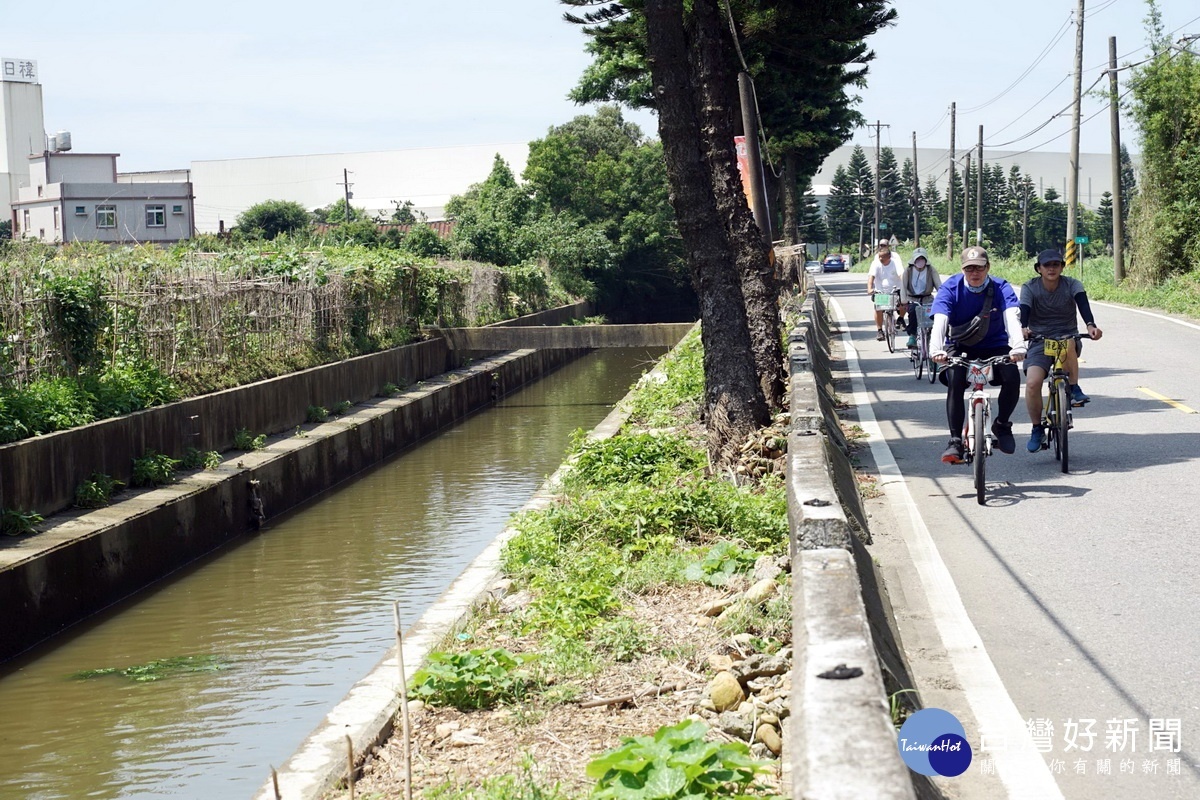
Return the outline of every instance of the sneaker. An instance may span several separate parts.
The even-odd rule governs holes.
[[[1071,403],[1073,407],[1081,407],[1090,401],[1090,397],[1085,394],[1084,393],[1079,385],[1073,385],[1071,388]]]
[[[1044,437],[1044,429],[1039,425],[1034,425],[1032,429],[1027,445],[1027,451],[1031,453],[1037,452],[1042,448]]]
[[[911,349],[915,349],[917,345],[916,339],[915,335],[910,335],[907,340],[906,348]]]
[[[1012,432],[1012,422],[1007,422],[995,421],[991,428],[992,433],[996,438],[997,447],[1005,454],[1013,454],[1015,451],[1015,439]]]
[[[877,332],[876,341],[884,341],[885,336],[881,328]]]
[[[959,464],[963,462],[963,457],[964,449],[962,440],[958,438],[952,438],[941,457],[941,462],[949,464]]]

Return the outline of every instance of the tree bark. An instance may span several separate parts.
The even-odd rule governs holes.
[[[746,200],[737,166],[734,144],[734,121],[740,109],[732,49],[728,39],[729,33],[716,0],[694,0],[692,10],[694,29],[691,45],[692,72],[695,77],[702,146],[710,174],[718,213],[726,226],[741,281],[758,382],[769,408],[781,408],[784,391],[783,356],[779,312],[779,287],[768,255],[769,245],[755,221]]]
[[[658,109],[658,123],[670,185],[670,195],[700,305],[704,354],[706,423],[710,459],[715,469],[726,469],[736,462],[742,440],[769,421],[768,409],[757,377],[743,294],[726,229],[719,214],[710,173],[702,151],[699,120],[689,65],[682,0],[645,0],[649,65]]]

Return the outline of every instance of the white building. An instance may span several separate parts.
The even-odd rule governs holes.
[[[19,187],[29,185],[29,156],[43,152],[46,146],[43,116],[42,88],[38,81],[37,62],[29,59],[0,57],[0,220],[10,220],[12,216],[12,203],[17,200]]]
[[[413,202],[414,208],[433,220],[444,218],[444,207],[452,195],[464,193],[472,184],[484,181],[491,172],[495,156],[500,155],[519,178],[528,160],[528,142],[484,145],[198,161],[191,163],[191,174],[196,193],[197,229],[204,233],[232,227],[240,213],[265,200],[292,200],[311,210],[329,205],[344,197],[344,180],[350,182],[351,206],[390,216],[395,203]]]
[[[17,201],[13,204],[14,238],[30,237],[53,243],[92,241],[112,243],[168,243],[190,238],[194,230],[193,194],[191,182],[119,182],[116,167],[117,154],[88,154],[44,151],[41,155],[29,157],[29,185],[19,188]]]

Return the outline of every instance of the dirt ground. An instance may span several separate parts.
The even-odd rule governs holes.
[[[620,744],[623,737],[650,735],[661,726],[674,724],[692,715],[712,726],[710,737],[733,742],[737,737],[723,731],[707,699],[709,683],[719,670],[750,655],[743,637],[721,631],[713,618],[701,612],[707,604],[732,596],[732,591],[699,584],[667,586],[651,594],[632,597],[626,612],[650,629],[655,646],[632,662],[614,663],[597,676],[569,689],[578,695],[574,702],[551,704],[535,696],[526,703],[473,712],[419,704],[411,716],[413,795],[435,787],[452,789],[450,797],[493,776],[522,773],[525,767],[543,788],[557,785],[564,794],[578,797],[587,795],[595,783],[584,774],[589,761]],[[393,737],[367,757],[355,785],[356,798],[404,798],[406,771],[400,722]],[[473,639],[517,652],[536,652],[536,635],[516,640],[501,633],[501,619],[492,617],[473,632]],[[789,677],[785,675],[749,681],[752,705],[764,696],[786,706]],[[751,747],[754,755],[774,763],[774,771],[759,781],[771,793],[780,791],[781,763],[761,742]],[[636,700],[583,708],[584,702],[639,694]],[[340,799],[351,796],[346,788],[327,796]]]

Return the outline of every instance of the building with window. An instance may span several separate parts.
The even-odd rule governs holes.
[[[32,238],[54,243],[93,241],[112,243],[169,243],[189,238],[193,235],[194,201],[191,182],[130,182],[119,180],[116,168],[117,154],[89,154],[46,151],[29,159],[29,185],[19,188],[17,201],[13,204],[14,238]]]
[[[29,185],[29,156],[46,150],[46,137],[43,120],[42,86],[38,81],[37,61],[31,59],[0,57],[0,220],[10,220],[12,216],[12,203],[17,199],[19,187]]]

